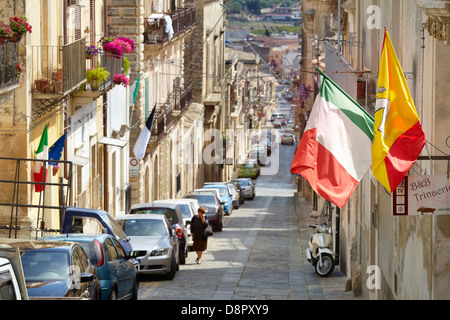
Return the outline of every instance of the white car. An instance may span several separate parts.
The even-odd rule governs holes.
[[[192,247],[193,243],[193,240],[191,236],[190,227],[191,220],[194,215],[197,215],[198,209],[200,206],[198,200],[194,199],[168,199],[166,200],[157,200],[152,203],[156,204],[161,203],[175,203],[180,204],[183,222],[186,227],[188,236],[187,243],[188,243],[188,247]]]

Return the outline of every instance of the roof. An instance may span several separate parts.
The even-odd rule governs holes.
[[[115,220],[127,220],[131,219],[136,220],[136,219],[155,220],[163,220],[167,219],[165,215],[161,214],[133,214],[131,215],[127,215],[116,217]]]
[[[174,209],[176,208],[178,204],[172,203],[158,203],[152,202],[154,203],[147,203],[135,204],[131,206],[130,211],[134,209],[149,208],[169,208]]]
[[[8,246],[11,248],[18,248],[21,250],[39,250],[43,249],[50,250],[58,250],[63,249],[67,250],[71,248],[75,244],[74,242],[58,241],[50,241],[36,240],[14,239],[0,239],[0,244],[6,245],[1,247],[8,250]]]

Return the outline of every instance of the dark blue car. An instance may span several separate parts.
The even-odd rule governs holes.
[[[72,242],[52,241],[27,241],[8,243],[8,245],[19,250],[21,254],[21,259],[28,295],[30,299],[36,298],[55,299],[87,299],[96,300],[100,299],[100,284],[96,276],[95,267],[90,261],[86,253],[80,244]]]
[[[62,235],[47,237],[47,239],[63,241],[78,242],[86,252],[91,262],[95,267],[97,276],[100,282],[101,290],[101,300],[117,300],[128,299],[137,300],[138,292],[137,270],[133,262],[135,259],[127,255],[121,244],[112,236],[108,234],[98,234],[94,235],[86,234],[64,234]]]

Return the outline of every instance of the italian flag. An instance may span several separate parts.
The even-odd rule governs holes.
[[[304,177],[317,194],[341,208],[345,205],[359,182],[370,167],[372,160],[373,118],[336,84],[317,68],[321,74],[321,85],[303,135],[301,139],[292,163],[290,172]]]
[[[36,159],[41,160],[48,160],[48,125],[46,125],[42,134],[38,148],[35,152]],[[34,182],[46,182],[47,176],[47,169],[44,170],[44,162],[40,161],[35,161],[34,164],[33,176]],[[35,192],[39,192],[44,191],[46,185],[41,185],[35,184]]]
[[[426,139],[403,72],[394,49],[387,30],[385,30],[385,34],[379,70],[374,129],[374,140],[372,150],[373,159],[372,168],[374,176],[390,193],[396,189],[417,159],[426,143]]]

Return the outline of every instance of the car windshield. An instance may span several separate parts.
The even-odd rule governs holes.
[[[209,186],[211,187],[206,186],[203,188],[210,188],[219,189],[219,192],[221,196],[229,196],[229,194],[226,186],[219,186],[213,185],[215,186]]]
[[[248,186],[249,184],[248,180],[237,180],[240,185],[243,186]]]
[[[197,195],[196,199],[198,200],[200,204],[204,204],[207,205],[207,204],[212,205],[216,204],[215,200],[213,195],[208,195],[204,194],[206,195]]]
[[[170,224],[173,225],[179,223],[178,218],[174,209],[168,208],[140,208],[138,209],[133,210],[129,213],[134,214],[164,214],[167,218],[168,219]]]
[[[21,259],[26,282],[41,282],[64,281],[69,277],[69,264],[67,251],[45,251],[30,250],[23,252]]]
[[[180,207],[183,218],[191,218],[191,213],[190,208],[188,204],[180,204]]]
[[[152,219],[125,219],[123,220],[118,220],[119,225],[120,225],[125,233],[129,236],[162,236],[167,235],[167,231],[162,220]]]

